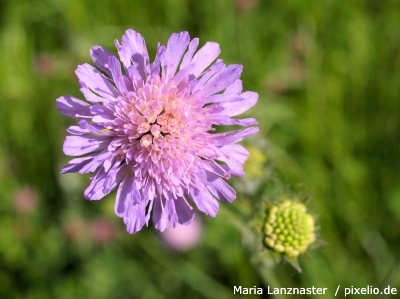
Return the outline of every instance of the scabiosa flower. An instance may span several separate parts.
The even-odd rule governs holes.
[[[252,92],[242,92],[241,65],[225,65],[218,57],[220,51],[218,43],[208,42],[198,50],[199,38],[190,39],[188,32],[171,34],[166,46],[158,45],[155,60],[150,62],[144,39],[139,33],[129,28],[120,41],[114,41],[118,52],[118,58],[103,47],[95,46],[89,51],[96,68],[86,63],[77,67],[76,72],[86,102],[71,96],[64,96],[57,99],[57,106],[60,112],[77,120],[78,124],[68,128],[63,148],[65,154],[76,157],[62,168],[62,172],[94,173],[84,195],[88,200],[99,200],[117,188],[115,214],[123,219],[129,233],[134,233],[142,229],[151,219],[157,229],[163,231],[168,227],[191,222],[194,216],[194,208],[212,217],[218,214],[218,200],[232,201],[236,198],[235,190],[226,183],[230,176],[243,176],[243,165],[248,155],[247,150],[237,143],[247,136],[258,132],[255,118],[237,119],[232,117],[244,112],[256,103],[259,94]],[[216,128],[225,125],[235,125],[249,128],[227,131],[220,130],[216,132]]]
[[[14,206],[16,211],[21,214],[29,214],[33,213],[36,209],[38,205],[39,200],[39,196],[36,190],[28,186],[25,186],[20,189],[15,193],[14,198]]]
[[[196,246],[201,239],[202,231],[202,224],[198,216],[190,223],[186,225],[182,225],[178,224],[174,227],[170,227],[161,233],[161,237],[164,242],[170,249],[183,252],[188,250]]]

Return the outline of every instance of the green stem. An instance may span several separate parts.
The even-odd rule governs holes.
[[[260,249],[261,245],[259,241],[261,238],[257,236],[255,231],[251,229],[250,224],[245,221],[244,216],[240,212],[236,212],[226,207],[222,207],[220,213],[221,216],[224,217],[234,225],[240,232],[253,256],[252,261],[260,275],[262,279],[264,284],[273,287],[280,287],[280,283],[274,272],[273,268],[275,264],[270,252],[266,250],[262,251]],[[276,296],[276,298],[283,298],[280,296]]]

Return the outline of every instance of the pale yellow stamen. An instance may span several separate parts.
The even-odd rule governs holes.
[[[138,133],[143,134],[149,131],[151,127],[151,125],[149,123],[145,122],[141,123],[138,127]]]
[[[149,147],[152,143],[152,136],[149,134],[147,134],[143,136],[142,137],[140,141],[141,146],[144,147]]]
[[[151,128],[151,134],[152,134],[154,138],[158,138],[159,137],[161,133],[160,129],[161,129],[159,125],[152,125]]]

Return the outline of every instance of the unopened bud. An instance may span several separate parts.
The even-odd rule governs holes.
[[[307,212],[305,205],[303,203],[295,201],[285,200],[285,201],[267,208],[267,215],[263,230],[265,236],[264,241],[267,247],[279,253],[281,253],[290,257],[296,257],[306,252],[309,247],[315,240],[315,224],[313,216]]]

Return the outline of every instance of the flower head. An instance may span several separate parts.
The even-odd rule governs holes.
[[[161,233],[161,237],[164,242],[170,249],[183,252],[188,250],[192,248],[197,245],[201,238],[202,232],[202,224],[198,216],[190,224],[184,225],[177,224],[174,228],[170,227]]]
[[[85,102],[69,95],[57,98],[57,106],[60,112],[77,120],[77,124],[68,128],[63,150],[66,155],[77,157],[63,167],[62,172],[94,173],[90,184],[84,193],[88,200],[99,200],[117,188],[115,214],[123,219],[130,233],[138,232],[151,218],[156,228],[162,231],[168,227],[191,222],[194,216],[194,207],[213,218],[218,212],[218,200],[233,201],[236,196],[234,189],[225,182],[231,177],[243,175],[243,165],[249,153],[237,143],[247,136],[258,132],[255,118],[237,119],[232,117],[244,112],[256,103],[259,94],[252,92],[242,92],[241,65],[225,65],[218,57],[220,51],[218,43],[208,42],[198,50],[199,40],[195,38],[191,40],[187,32],[171,34],[166,46],[158,45],[155,60],[150,62],[144,39],[139,33],[129,28],[120,41],[114,41],[118,52],[118,58],[103,47],[95,46],[89,51],[96,67],[86,64],[78,66],[76,72]],[[218,126],[233,125],[248,127],[240,130],[214,132]]]
[[[37,191],[32,188],[28,186],[26,186],[21,188],[15,193],[14,198],[14,205],[17,212],[21,214],[30,214],[34,212],[38,205],[39,199],[39,197]]]
[[[267,246],[277,252],[291,257],[295,257],[306,252],[308,248],[315,240],[315,228],[314,219],[311,215],[307,213],[305,205],[299,202],[286,200],[278,204],[272,206],[267,209],[267,218],[264,227],[265,238],[264,241]]]

